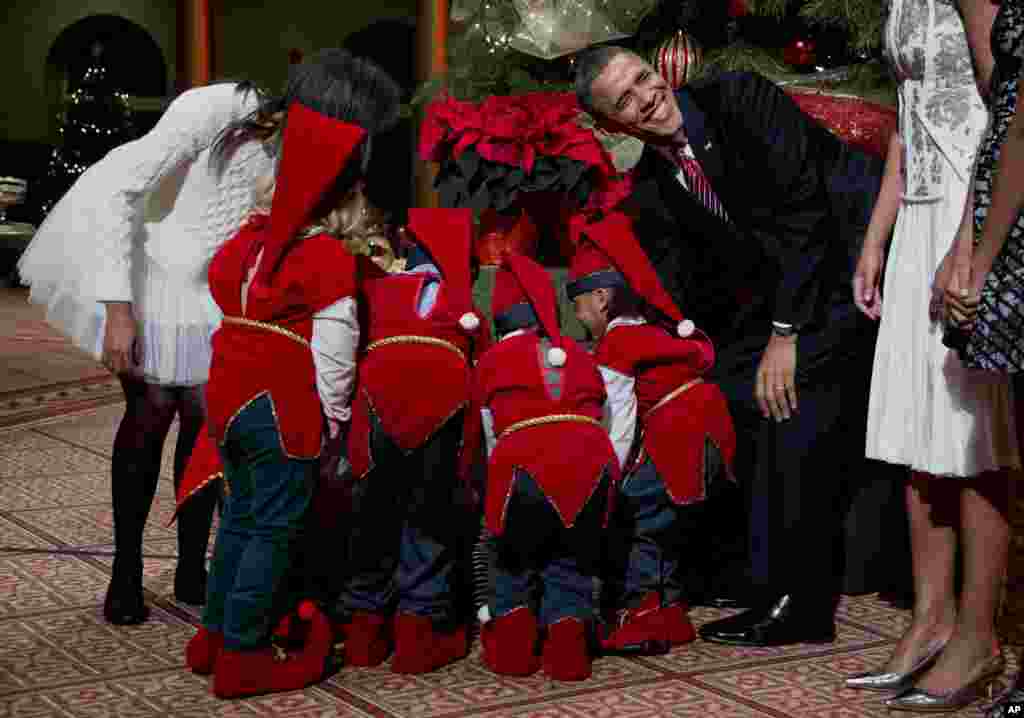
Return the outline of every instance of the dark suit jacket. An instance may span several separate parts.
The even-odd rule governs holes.
[[[803,113],[785,92],[764,77],[749,73],[731,73],[688,86],[677,94],[691,148],[732,221],[728,224],[714,217],[676,178],[677,167],[650,145],[635,171],[636,187],[626,206],[633,218],[639,240],[682,311],[708,332],[718,347],[718,376],[751,375],[769,338],[772,320],[801,325],[797,364],[798,377],[804,381],[840,360],[872,351],[873,326],[853,306],[851,279],[879,186],[884,162],[850,147]]]

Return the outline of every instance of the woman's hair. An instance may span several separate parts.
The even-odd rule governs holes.
[[[392,128],[399,120],[401,89],[392,78],[373,62],[342,49],[333,48],[322,50],[308,60],[290,67],[288,81],[283,94],[269,97],[249,81],[238,82],[237,89],[240,93],[256,92],[259,105],[255,110],[224,128],[214,142],[211,161],[220,159],[240,143],[255,138],[266,140],[280,132],[287,121],[287,110],[295,101],[327,117],[361,126],[370,136]],[[362,162],[349,162],[356,166],[342,175],[351,185],[361,175],[368,159],[368,151],[365,147]]]
[[[266,141],[276,136],[279,142],[287,119],[287,110],[295,101],[329,118],[360,126],[367,131],[367,139],[347,163],[332,186],[311,214],[312,223],[343,239],[362,237],[387,226],[388,218],[381,210],[369,203],[359,182],[365,173],[373,134],[391,129],[399,119],[401,90],[391,77],[374,63],[342,49],[327,49],[319,52],[310,59],[291,68],[285,93],[274,98],[259,93],[259,106],[254,111],[224,128],[215,141],[211,158],[221,159],[240,143],[255,138]],[[257,179],[253,195],[255,212],[269,213],[276,184],[273,175]],[[254,91],[254,85],[242,82],[238,84],[238,92]]]

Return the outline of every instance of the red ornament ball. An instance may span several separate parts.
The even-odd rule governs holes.
[[[657,70],[673,89],[678,89],[690,81],[699,71],[703,63],[703,51],[695,39],[684,31],[680,30],[670,37],[658,44],[652,54],[651,61],[652,66]]]
[[[731,18],[737,18],[746,16],[749,12],[747,0],[729,0],[728,5],[728,16]]]
[[[783,51],[783,60],[789,65],[795,68],[803,68],[814,64],[816,59],[816,46],[814,40],[807,38],[796,38],[785,47]]]

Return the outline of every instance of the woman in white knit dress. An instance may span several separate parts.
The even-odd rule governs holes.
[[[962,687],[998,648],[994,631],[995,604],[1005,563],[1000,563],[998,514],[1001,501],[991,497],[1005,492],[1008,468],[1019,466],[1008,379],[994,373],[968,370],[942,342],[943,328],[931,281],[952,244],[965,209],[976,150],[987,123],[987,112],[979,92],[992,68],[985,22],[969,28],[980,80],[976,79],[965,26],[952,0],[892,0],[885,35],[888,57],[899,82],[899,129],[890,142],[886,173],[854,278],[855,301],[868,317],[881,318],[870,396],[866,456],[909,468],[906,492],[914,571],[914,619],[884,668],[846,680],[849,687],[888,690],[918,686],[936,693]],[[954,589],[954,559],[958,542],[962,545],[965,583],[959,604]],[[887,260],[883,253],[894,220],[896,226]],[[884,293],[877,290],[883,263],[885,267]]]
[[[176,414],[180,423],[174,463],[175,482],[179,481],[205,417],[203,390],[210,364],[210,339],[221,318],[209,292],[206,274],[211,257],[251,209],[256,180],[272,174],[279,124],[298,87],[325,88],[350,69],[353,56],[343,50],[326,50],[292,69],[284,96],[266,99],[247,83],[215,84],[186,91],[172,103],[155,127],[142,138],[118,147],[87,170],[48,215],[18,264],[21,275],[31,286],[30,301],[47,305],[47,319],[120,377],[127,408],[114,441],[112,483],[115,559],[103,611],[108,621],[117,624],[140,623],[148,616],[142,593],[142,536],[158,480],[164,442]],[[205,601],[205,556],[217,491],[193,499],[178,516],[179,557],[175,578],[175,598],[195,605]]]

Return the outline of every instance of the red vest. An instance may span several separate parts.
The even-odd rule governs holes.
[[[602,379],[592,358],[569,338],[562,342],[568,359],[561,370],[561,394],[555,399],[544,382],[543,343],[535,332],[528,332],[499,342],[481,358],[474,375],[474,414],[479,416],[479,407],[487,407],[493,415],[497,443],[488,463],[485,515],[489,530],[497,535],[504,531],[505,513],[516,469],[523,469],[536,481],[567,527],[571,527],[579,513],[598,487],[604,470],[611,471],[610,491],[619,479],[618,463],[606,430],[598,424],[575,421],[562,421],[523,428],[502,437],[507,429],[524,420],[560,414],[584,416],[600,422],[606,395]]]
[[[469,396],[470,364],[475,353],[489,342],[489,332],[483,313],[475,312],[481,323],[475,331],[468,331],[459,326],[459,318],[474,307],[453,306],[442,281],[433,307],[426,317],[420,317],[417,308],[421,292],[430,275],[417,273],[368,276],[361,286],[365,313],[365,350],[359,360],[359,373],[349,441],[349,459],[355,477],[365,476],[373,468],[370,447],[370,415],[372,411],[390,438],[403,450],[409,451],[421,446],[456,413],[467,404]],[[441,342],[418,341],[409,337],[433,339]]]
[[[644,450],[649,454],[671,497],[678,504],[693,503],[704,498],[704,461],[705,439],[710,439],[720,450],[727,465],[731,467],[735,453],[736,439],[726,400],[717,385],[702,380],[701,376],[710,366],[714,358],[709,343],[674,337],[662,328],[649,324],[631,325],[617,325],[607,332],[596,347],[595,358],[599,364],[634,378],[637,401],[637,419],[641,426]],[[687,384],[691,385],[673,398],[668,398],[671,393]]]
[[[212,436],[221,445],[233,419],[251,400],[265,393],[271,396],[285,454],[297,458],[314,458],[320,454],[323,421],[312,354],[307,342],[311,340],[313,315],[341,299],[355,294],[356,268],[354,258],[336,238],[323,234],[303,239],[287,253],[274,278],[270,291],[264,294],[249,293],[244,319],[260,322],[286,331],[231,323],[230,317],[242,317],[241,288],[251,262],[262,246],[269,223],[263,216],[250,221],[216,253],[209,267],[209,283],[213,297],[225,315],[225,321],[212,338],[213,356],[207,388],[208,420]]]

